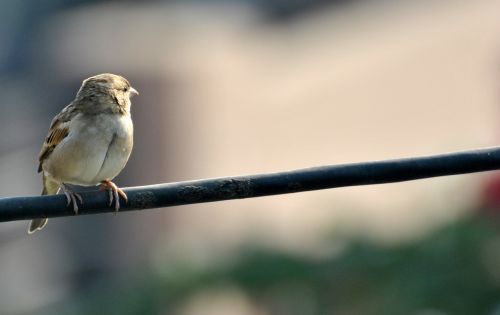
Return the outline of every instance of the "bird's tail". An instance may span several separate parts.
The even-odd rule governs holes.
[[[51,180],[44,175],[43,176],[43,189],[41,195],[52,195],[57,194],[57,193],[59,189],[59,185],[58,183]],[[28,234],[31,234],[38,230],[41,230],[46,224],[48,220],[47,218],[43,218],[39,219],[35,219],[30,222],[30,225],[28,230]]]

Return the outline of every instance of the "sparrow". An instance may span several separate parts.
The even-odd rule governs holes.
[[[111,181],[115,177],[120,173],[127,163],[133,147],[133,125],[130,111],[131,103],[130,98],[138,93],[123,76],[107,73],[102,73],[85,79],[77,93],[75,99],[58,114],[53,119],[38,158],[39,162],[38,172],[42,174],[42,180],[43,186],[42,195],[50,195],[57,194],[60,190],[65,194],[68,207],[71,203],[74,211],[78,214],[78,202],[83,203],[81,195],[73,191],[67,184],[72,184],[82,186],[95,186],[100,185],[100,190],[107,190],[109,194],[109,206],[114,206],[116,212],[120,207],[120,196],[127,202],[127,195]],[[41,229],[46,225],[48,218],[31,220],[28,231],[29,234]]]

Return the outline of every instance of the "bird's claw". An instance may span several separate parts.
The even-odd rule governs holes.
[[[67,206],[69,206],[72,202],[73,206],[73,210],[75,214],[78,214],[78,210],[79,210],[77,202],[78,199],[82,205],[83,203],[83,199],[80,194],[77,193],[68,188],[66,185],[63,184],[60,186],[67,199]]]
[[[114,201],[114,207],[116,212],[118,212],[120,208],[120,196],[126,201],[124,202],[128,202],[128,198],[124,191],[118,187],[114,183],[109,180],[105,180],[103,181],[102,181],[100,186],[100,190],[108,190],[109,200],[109,206],[113,206],[112,205]]]

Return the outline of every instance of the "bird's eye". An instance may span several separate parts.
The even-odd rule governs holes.
[[[129,89],[129,87],[124,87],[123,90],[125,92],[127,92]]]

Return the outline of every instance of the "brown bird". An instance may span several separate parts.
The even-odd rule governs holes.
[[[100,185],[101,190],[108,190],[110,206],[114,203],[114,207],[117,212],[120,208],[119,195],[127,202],[127,195],[111,181],[115,177],[121,172],[128,160],[133,146],[133,127],[130,111],[131,102],[130,97],[138,93],[124,77],[115,74],[104,73],[85,79],[74,100],[53,119],[47,136],[39,154],[39,165],[38,172],[42,172],[43,186],[42,195],[48,195],[57,194],[61,189],[66,196],[68,205],[72,204],[74,212],[78,214],[78,202],[83,203],[82,197],[77,193],[71,190],[66,184],[73,184],[83,186],[93,186]],[[29,234],[41,229],[46,225],[48,218],[32,220],[28,229]]]

